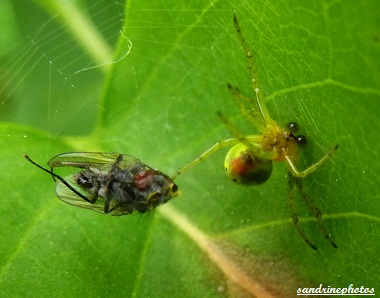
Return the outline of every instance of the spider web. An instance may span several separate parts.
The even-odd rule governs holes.
[[[88,133],[92,130],[97,114],[102,84],[111,65],[127,57],[128,52],[123,53],[118,57],[114,57],[114,49],[119,37],[123,36],[122,29],[125,8],[123,3],[116,1],[98,1],[85,5],[79,2],[66,1],[44,2],[13,1],[2,4],[7,16],[7,21],[4,25],[3,45],[1,51],[0,83],[0,117],[2,121],[13,122],[42,129],[56,136],[63,135],[82,135]]]
[[[220,37],[232,34],[231,24],[218,24],[214,27],[203,28],[195,16],[201,17],[205,12],[190,9],[178,10],[174,9],[168,10],[153,9],[148,5],[146,9],[138,8],[139,11],[147,11],[158,15],[163,13],[176,14],[181,13],[186,16],[179,21],[158,22],[135,19],[131,20],[132,27],[139,27],[155,32],[164,32],[168,39],[131,35],[123,29],[125,4],[119,1],[110,1],[104,0],[85,4],[80,1],[56,1],[51,3],[19,1],[4,2],[4,8],[8,15],[4,28],[7,32],[3,37],[5,46],[1,47],[0,86],[0,120],[37,128],[50,133],[51,137],[70,136],[82,136],[92,132],[102,108],[101,103],[102,93],[107,83],[107,73],[110,68],[126,59],[131,65],[129,73],[122,74],[116,79],[118,84],[127,84],[136,92],[154,76],[154,71],[161,66],[180,73],[176,78],[175,84],[184,86],[184,91],[193,87],[186,81],[191,77],[206,77],[210,84],[218,84],[223,93],[228,98],[225,85],[230,79],[217,78],[231,72],[220,69],[222,53],[232,49],[223,48]],[[183,30],[183,35],[195,28],[197,33],[205,30],[214,37],[206,46],[198,43],[197,38],[187,40],[182,36],[176,37],[178,30]],[[153,51],[132,51],[133,44],[148,49],[159,44],[164,50],[169,49],[167,56]],[[211,102],[201,102],[206,114],[215,114],[220,107]],[[121,113],[129,109],[138,119],[140,111],[138,102],[131,111],[129,102],[118,108]],[[171,131],[168,116],[165,112],[158,115],[165,128]],[[133,62],[135,57],[145,60],[147,66],[135,68]],[[174,50],[189,59],[180,58],[173,63],[172,59]],[[207,60],[214,61],[215,69],[208,69],[202,64]],[[150,95],[160,98],[167,96],[157,87],[155,93]],[[117,51],[117,44],[120,39],[124,39],[125,49]],[[244,59],[235,68],[246,68]],[[198,51],[202,54],[192,59],[194,51]],[[133,131],[138,124],[130,123],[130,130]],[[215,116],[212,121],[223,127]],[[232,14],[230,10],[224,12],[230,18]],[[178,113],[178,117],[185,118],[185,114]],[[212,2],[207,7],[212,13]],[[201,68],[203,73],[196,73],[197,68]],[[245,74],[241,73],[243,78],[248,82]],[[228,100],[230,106],[234,106],[233,102]],[[215,10],[213,15],[221,11]],[[152,68],[152,64],[160,66]]]

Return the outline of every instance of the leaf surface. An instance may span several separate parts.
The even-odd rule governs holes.
[[[379,26],[376,1],[293,3],[256,1],[247,3],[164,1],[155,4],[129,1],[126,7],[125,30],[119,38],[115,59],[128,55],[113,65],[104,85],[102,100],[94,106],[99,110],[93,133],[74,138],[12,123],[1,123],[0,132],[3,140],[0,144],[4,203],[0,205],[2,227],[0,262],[0,296],[44,296],[53,293],[63,297],[92,296],[177,297],[293,297],[298,288],[323,286],[379,288],[379,224],[380,208],[378,191],[380,146],[377,139],[380,121],[376,114],[380,107],[380,79]],[[299,158],[302,168],[313,163],[335,144],[339,144],[339,149],[325,166],[305,179],[304,184],[311,199],[323,211],[323,221],[337,244],[336,250],[324,239],[301,199],[297,197],[302,227],[319,250],[313,251],[303,242],[291,222],[287,199],[286,166],[276,162],[271,180],[259,187],[244,187],[233,184],[223,173],[223,159],[229,148],[223,149],[176,179],[182,194],[149,215],[131,215],[123,217],[111,217],[66,205],[54,197],[54,185],[49,176],[25,161],[21,155],[25,152],[42,165],[56,154],[73,151],[119,152],[134,156],[170,175],[220,140],[232,137],[215,114],[220,109],[245,134],[257,133],[242,117],[227,89],[227,82],[235,86],[248,96],[253,96],[245,56],[238,41],[232,20],[235,12],[255,57],[260,87],[265,94],[270,115],[281,125],[295,120],[309,141]],[[66,123],[67,113],[57,113],[52,121]],[[79,111],[93,119],[93,109],[83,110],[83,104]],[[62,103],[63,98],[50,99]]]

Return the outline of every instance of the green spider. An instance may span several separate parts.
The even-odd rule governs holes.
[[[290,206],[293,222],[300,236],[311,248],[316,249],[315,245],[307,237],[299,221],[294,195],[297,187],[300,195],[316,219],[319,228],[323,236],[333,247],[337,247],[322,221],[322,213],[314,204],[304,191],[302,179],[320,168],[338,148],[337,144],[319,160],[304,170],[299,170],[296,165],[298,149],[306,144],[306,137],[302,135],[296,135],[299,129],[298,125],[293,122],[288,124],[286,128],[279,126],[271,117],[265,104],[264,98],[258,86],[257,73],[253,56],[244,37],[236,16],[234,16],[234,25],[240,42],[247,58],[254,92],[256,98],[253,100],[245,96],[235,87],[228,84],[228,88],[236,102],[244,118],[262,134],[243,136],[222,113],[218,111],[218,116],[235,138],[226,139],[218,142],[200,156],[179,170],[173,179],[195,165],[203,161],[220,149],[229,146],[233,146],[226,156],[224,165],[227,176],[238,184],[249,186],[259,185],[267,181],[271,175],[273,167],[273,161],[284,162],[288,168],[289,190],[288,202]]]

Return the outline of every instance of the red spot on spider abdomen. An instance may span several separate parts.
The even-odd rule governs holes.
[[[253,159],[248,155],[250,154],[244,154],[246,155],[242,155],[232,161],[231,173],[235,174],[236,175],[244,175],[248,172],[255,169],[256,165],[256,164]]]

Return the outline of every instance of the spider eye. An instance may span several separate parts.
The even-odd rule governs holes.
[[[298,124],[294,122],[291,122],[287,124],[287,126],[288,128],[291,133],[295,133],[299,131],[299,126]]]
[[[271,175],[273,168],[272,160],[263,159],[256,156],[252,150],[243,144],[237,144],[229,151],[226,157],[224,166],[225,164],[226,175],[235,182],[242,185],[251,186],[259,185],[267,181]]]
[[[307,141],[306,136],[302,135],[300,135],[296,137],[296,140],[297,144],[302,145],[302,146],[306,145]]]

